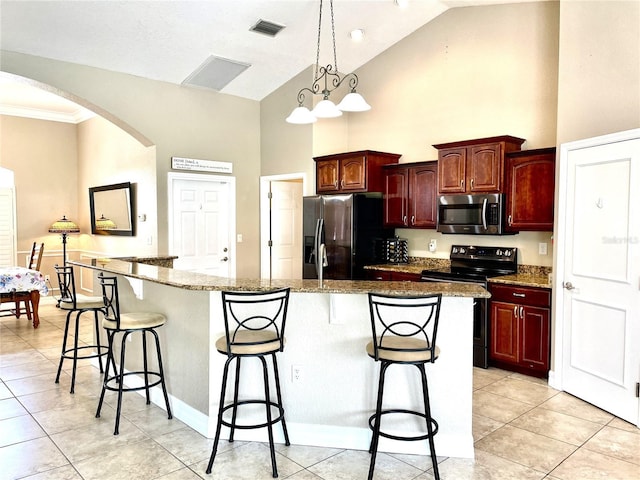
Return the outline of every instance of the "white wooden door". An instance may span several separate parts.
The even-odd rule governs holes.
[[[562,340],[561,365],[562,389],[634,424],[639,424],[640,401],[636,396],[636,386],[640,376],[640,137],[628,139],[611,136],[563,145],[561,149],[560,200],[561,217],[558,229],[558,263],[560,274],[556,280],[559,289],[556,316],[559,336]]]
[[[172,189],[171,232],[170,253],[179,257],[174,261],[174,268],[225,277],[232,276],[232,250],[230,230],[230,183],[226,181],[217,181],[207,180],[201,180],[186,178],[176,178],[169,182]]]
[[[16,265],[16,227],[15,204],[15,190],[12,188],[6,188],[0,187],[0,267],[11,266]]]
[[[271,187],[271,279],[299,279],[302,275],[302,181],[273,181]]]

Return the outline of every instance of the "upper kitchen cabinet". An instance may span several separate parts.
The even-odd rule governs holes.
[[[316,194],[367,192],[382,192],[384,188],[382,172],[382,165],[397,164],[401,155],[367,150],[352,152],[313,157],[316,164]]]
[[[527,231],[552,231],[554,216],[555,168],[556,148],[551,148],[539,149],[508,153],[505,160],[506,184],[506,225],[505,230],[510,232]]]
[[[383,210],[384,214],[383,222],[385,227],[416,228],[436,228],[437,218],[437,161],[383,166],[384,190]]]
[[[525,140],[520,138],[509,136],[492,137],[433,145],[438,151],[438,190],[440,194],[475,193],[501,193],[503,188],[504,160],[507,153],[520,150],[522,144]]]

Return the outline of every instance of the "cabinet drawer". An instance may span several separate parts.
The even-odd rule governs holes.
[[[546,289],[511,286],[504,285],[490,284],[490,291],[492,296],[491,301],[497,301],[515,303],[526,305],[545,307],[550,307],[551,301],[551,291]]]

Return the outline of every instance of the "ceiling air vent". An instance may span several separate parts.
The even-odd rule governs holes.
[[[252,31],[274,37],[286,26],[281,25],[265,20],[260,19],[255,25],[250,28],[250,31]]]
[[[251,65],[211,55],[211,56],[181,83],[187,85],[212,89],[218,91],[222,90],[228,84]]]

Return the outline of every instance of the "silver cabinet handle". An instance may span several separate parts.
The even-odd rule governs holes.
[[[513,294],[512,295],[516,297],[525,298],[526,296],[527,295],[523,293],[519,293],[513,292]]]
[[[508,218],[508,225],[511,226],[512,224],[512,215],[509,215]]]
[[[407,225],[407,217],[405,214],[403,217],[403,224],[406,225]]]
[[[514,316],[517,320],[518,318],[518,306],[516,306],[518,305],[514,306]]]
[[[474,187],[474,179],[471,179],[470,183],[471,187],[472,190]]]
[[[464,179],[461,179],[460,184],[461,188],[464,188]]]
[[[222,258],[221,261],[224,262],[228,261],[228,256],[227,258],[226,256]]]
[[[415,225],[415,217],[416,216],[412,215],[411,220],[411,224],[414,225]]]
[[[524,319],[524,307],[521,306],[520,309],[520,318],[523,319]]]

